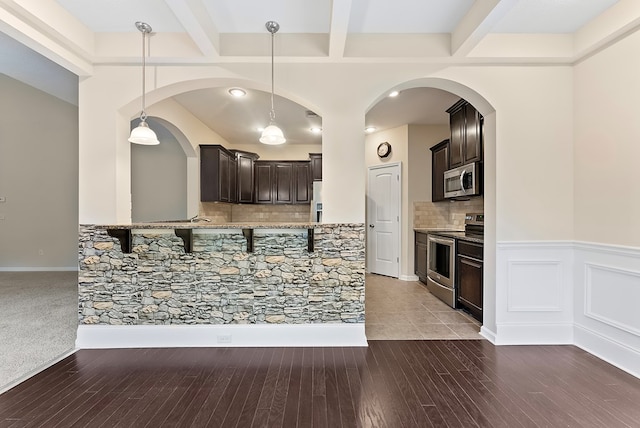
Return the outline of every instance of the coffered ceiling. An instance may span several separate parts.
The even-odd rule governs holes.
[[[404,62],[460,65],[471,64],[573,64],[640,26],[640,1],[635,0],[0,0],[0,31],[79,76],[90,75],[96,64],[140,64],[140,34],[133,23],[143,20],[153,27],[148,65],[170,65],[242,63],[265,63],[270,61],[270,36],[264,26],[269,19],[279,22],[281,28],[276,37],[275,53],[277,62],[332,63],[391,63]],[[225,89],[182,94],[174,99],[230,141],[246,140],[251,133],[240,134],[224,123],[241,123],[253,128],[257,122],[254,111],[268,111],[268,93],[251,91],[251,103],[232,104]],[[450,94],[411,90],[392,100],[385,100],[368,114],[367,122],[375,122],[381,129],[406,123],[435,123],[446,119],[442,112],[451,100]],[[309,118],[303,106],[289,106],[286,100],[278,100],[282,105],[278,120],[301,131],[292,138],[296,141],[306,140],[304,129],[317,124],[319,118]],[[0,73],[10,69],[11,61],[0,60]],[[31,67],[22,65],[21,75],[28,74]],[[215,115],[211,113],[211,105],[221,106]],[[23,55],[24,61],[36,61],[32,55]],[[420,118],[410,116],[415,111],[424,112]],[[317,135],[306,142],[319,141]]]

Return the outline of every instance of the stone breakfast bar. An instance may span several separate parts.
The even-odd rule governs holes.
[[[364,322],[365,241],[363,224],[308,224],[294,223],[262,224],[165,222],[124,225],[81,225],[79,229],[78,331],[76,344],[78,348],[165,347],[187,346],[366,346]]]

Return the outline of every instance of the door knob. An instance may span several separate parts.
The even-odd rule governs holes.
[[[375,226],[372,224],[369,225],[370,228],[374,228]]]

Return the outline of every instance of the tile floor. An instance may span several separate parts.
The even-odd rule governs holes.
[[[388,277],[367,273],[365,287],[365,326],[367,338],[371,340],[452,339],[484,339],[479,335],[480,323],[466,313],[451,308],[430,293],[421,282],[403,281]]]

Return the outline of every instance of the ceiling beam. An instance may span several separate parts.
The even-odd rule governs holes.
[[[201,0],[165,0],[165,2],[182,25],[187,33],[204,56],[209,57],[219,57],[219,33],[209,18],[209,15],[202,4]],[[209,19],[210,22],[204,23],[200,19]],[[204,30],[206,25],[209,31]],[[208,34],[211,34],[211,38]]]
[[[465,56],[489,33],[494,25],[517,3],[522,0],[476,0],[465,16],[461,20],[451,35],[451,56]]]
[[[340,58],[344,56],[348,31],[348,28],[352,3],[352,0],[332,0],[332,6],[329,39],[329,57],[334,58]]]

